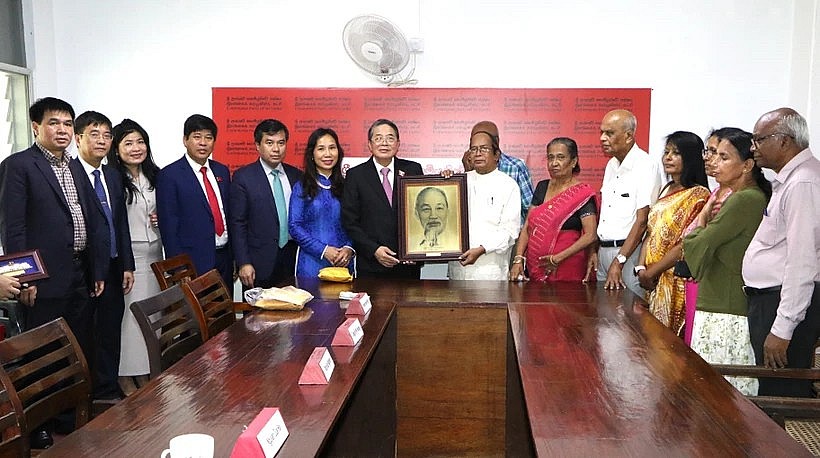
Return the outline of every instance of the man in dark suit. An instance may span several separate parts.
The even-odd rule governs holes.
[[[156,189],[158,221],[166,258],[183,253],[190,255],[197,271],[200,275],[214,268],[218,270],[229,289],[233,286],[233,264],[226,215],[228,211],[230,179],[229,169],[224,165],[209,159],[214,147],[218,128],[213,120],[203,115],[195,114],[185,120],[183,142],[186,149],[186,155],[162,169],[158,175]]]
[[[422,175],[422,169],[419,163],[396,158],[400,143],[398,128],[393,122],[385,119],[379,119],[372,124],[368,132],[368,147],[372,155],[371,159],[347,171],[342,202],[342,223],[354,243],[357,254],[356,265],[357,275],[363,277],[420,278],[420,269],[419,265],[402,263],[395,257],[398,246],[398,227],[396,177],[407,175]]]
[[[284,124],[274,119],[267,119],[260,122],[254,130],[254,139],[260,159],[235,171],[231,188],[229,226],[232,236],[232,245],[240,280],[244,288],[259,286],[265,288],[276,286],[295,274],[294,270],[297,245],[288,235],[287,223],[291,189],[302,176],[300,170],[283,162],[286,155],[289,132]]]
[[[75,121],[76,142],[79,156],[71,161],[80,164],[87,179],[84,184],[95,197],[93,206],[105,222],[106,233],[103,238],[110,257],[109,268],[105,281],[108,286],[101,295],[92,299],[94,341],[95,351],[91,363],[95,380],[93,394],[95,399],[118,399],[121,395],[118,383],[118,375],[120,351],[121,326],[124,310],[124,294],[128,294],[133,286],[135,265],[133,257],[122,182],[119,172],[109,165],[102,165],[102,161],[111,147],[112,137],[110,120],[102,114],[94,111],[87,111],[78,116]]]
[[[90,329],[90,297],[102,295],[109,261],[108,250],[104,243],[108,229],[97,210],[81,166],[71,162],[65,150],[71,142],[74,132],[74,111],[70,104],[60,99],[49,97],[39,100],[32,105],[29,112],[36,140],[32,147],[12,155],[0,164],[0,237],[6,253],[38,249],[50,277],[36,282],[21,291],[19,301],[28,307],[25,320],[27,330],[61,317],[65,318],[85,354],[91,356]],[[39,448],[51,445],[51,438],[45,430],[32,433],[32,447]]]

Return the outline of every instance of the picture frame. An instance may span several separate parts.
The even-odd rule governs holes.
[[[408,176],[397,176],[398,202],[397,206],[399,217],[398,227],[399,231],[398,256],[401,261],[446,261],[457,260],[469,247],[467,192],[467,174],[454,174],[448,178],[436,175]]]
[[[23,251],[0,256],[0,274],[3,274],[15,277],[19,282],[25,283],[50,277],[38,249],[35,250]]]

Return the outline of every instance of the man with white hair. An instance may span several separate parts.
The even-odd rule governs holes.
[[[820,213],[820,163],[809,148],[808,128],[805,119],[792,108],[781,108],[762,115],[754,126],[752,150],[757,165],[773,170],[776,174],[772,183],[773,193],[760,225],[744,256],[742,271],[749,308],[748,315],[750,334],[757,364],[775,368],[789,367],[808,368],[813,364],[813,350],[820,334]],[[801,381],[761,378],[758,395],[813,396],[810,381]]]

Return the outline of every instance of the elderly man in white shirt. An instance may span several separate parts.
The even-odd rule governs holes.
[[[760,225],[744,255],[742,271],[749,308],[748,312],[749,330],[757,364],[775,368],[789,367],[806,368],[812,367],[814,346],[820,336],[820,222],[820,163],[809,148],[809,138],[806,120],[791,108],[782,108],[762,115],[754,127],[752,151],[757,165],[773,170],[776,174],[772,183],[773,193]],[[811,382],[760,378],[759,395],[813,397]]]
[[[501,152],[498,143],[490,133],[485,131],[477,131],[471,136],[469,152],[474,169],[467,173],[468,207],[469,211],[469,249],[461,255],[460,261],[449,262],[449,278],[455,280],[495,280],[506,281],[509,269],[510,254],[520,229],[521,221],[520,208],[521,204],[519,187],[512,178],[498,170],[498,163]]]
[[[609,289],[628,288],[641,297],[645,294],[634,271],[645,231],[650,207],[657,199],[661,184],[658,163],[636,145],[634,135],[638,124],[634,114],[626,110],[615,110],[606,114],[602,121],[600,141],[604,152],[612,157],[607,164],[601,189],[602,203],[598,227],[599,247],[597,256],[590,256],[590,268],[597,266],[597,281],[605,281],[604,288]]]

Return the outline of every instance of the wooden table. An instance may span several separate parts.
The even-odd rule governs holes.
[[[327,345],[330,329],[341,323],[341,315],[316,313],[307,323],[285,326],[252,316],[228,329],[147,386],[50,449],[48,456],[88,456],[103,450],[110,456],[156,455],[176,433],[202,431],[217,436],[217,456],[226,456],[239,432],[236,425],[246,424],[264,406],[280,406],[291,434],[279,456],[340,455],[377,456],[465,456],[804,456],[807,452],[643,309],[642,300],[625,291],[613,292],[586,285],[451,281],[395,281],[357,279],[352,287],[298,278],[297,285],[313,292],[320,304],[336,311],[339,290],[368,291],[375,306],[365,325],[365,343],[358,347],[347,367],[342,363],[325,389],[298,387],[294,382],[313,345]]]
[[[315,300],[299,315],[289,312],[255,312],[214,337],[137,392],[60,441],[40,456],[91,457],[159,457],[171,438],[181,434],[197,432],[211,434],[215,439],[215,457],[228,457],[241,432],[264,407],[279,407],[290,433],[278,456],[314,456],[321,450],[349,450],[354,447],[368,455],[392,453],[396,410],[388,408],[395,397],[395,338],[394,303],[385,300],[375,304],[363,325],[364,337],[355,349],[336,347],[331,348],[336,366],[328,385],[300,386],[297,382],[306,361],[315,346],[330,346],[335,329],[346,319],[338,301]],[[356,385],[367,387],[367,400],[360,397]],[[387,337],[385,345],[377,345],[383,336]],[[366,420],[374,423],[363,430]],[[347,403],[346,416],[340,415]]]

